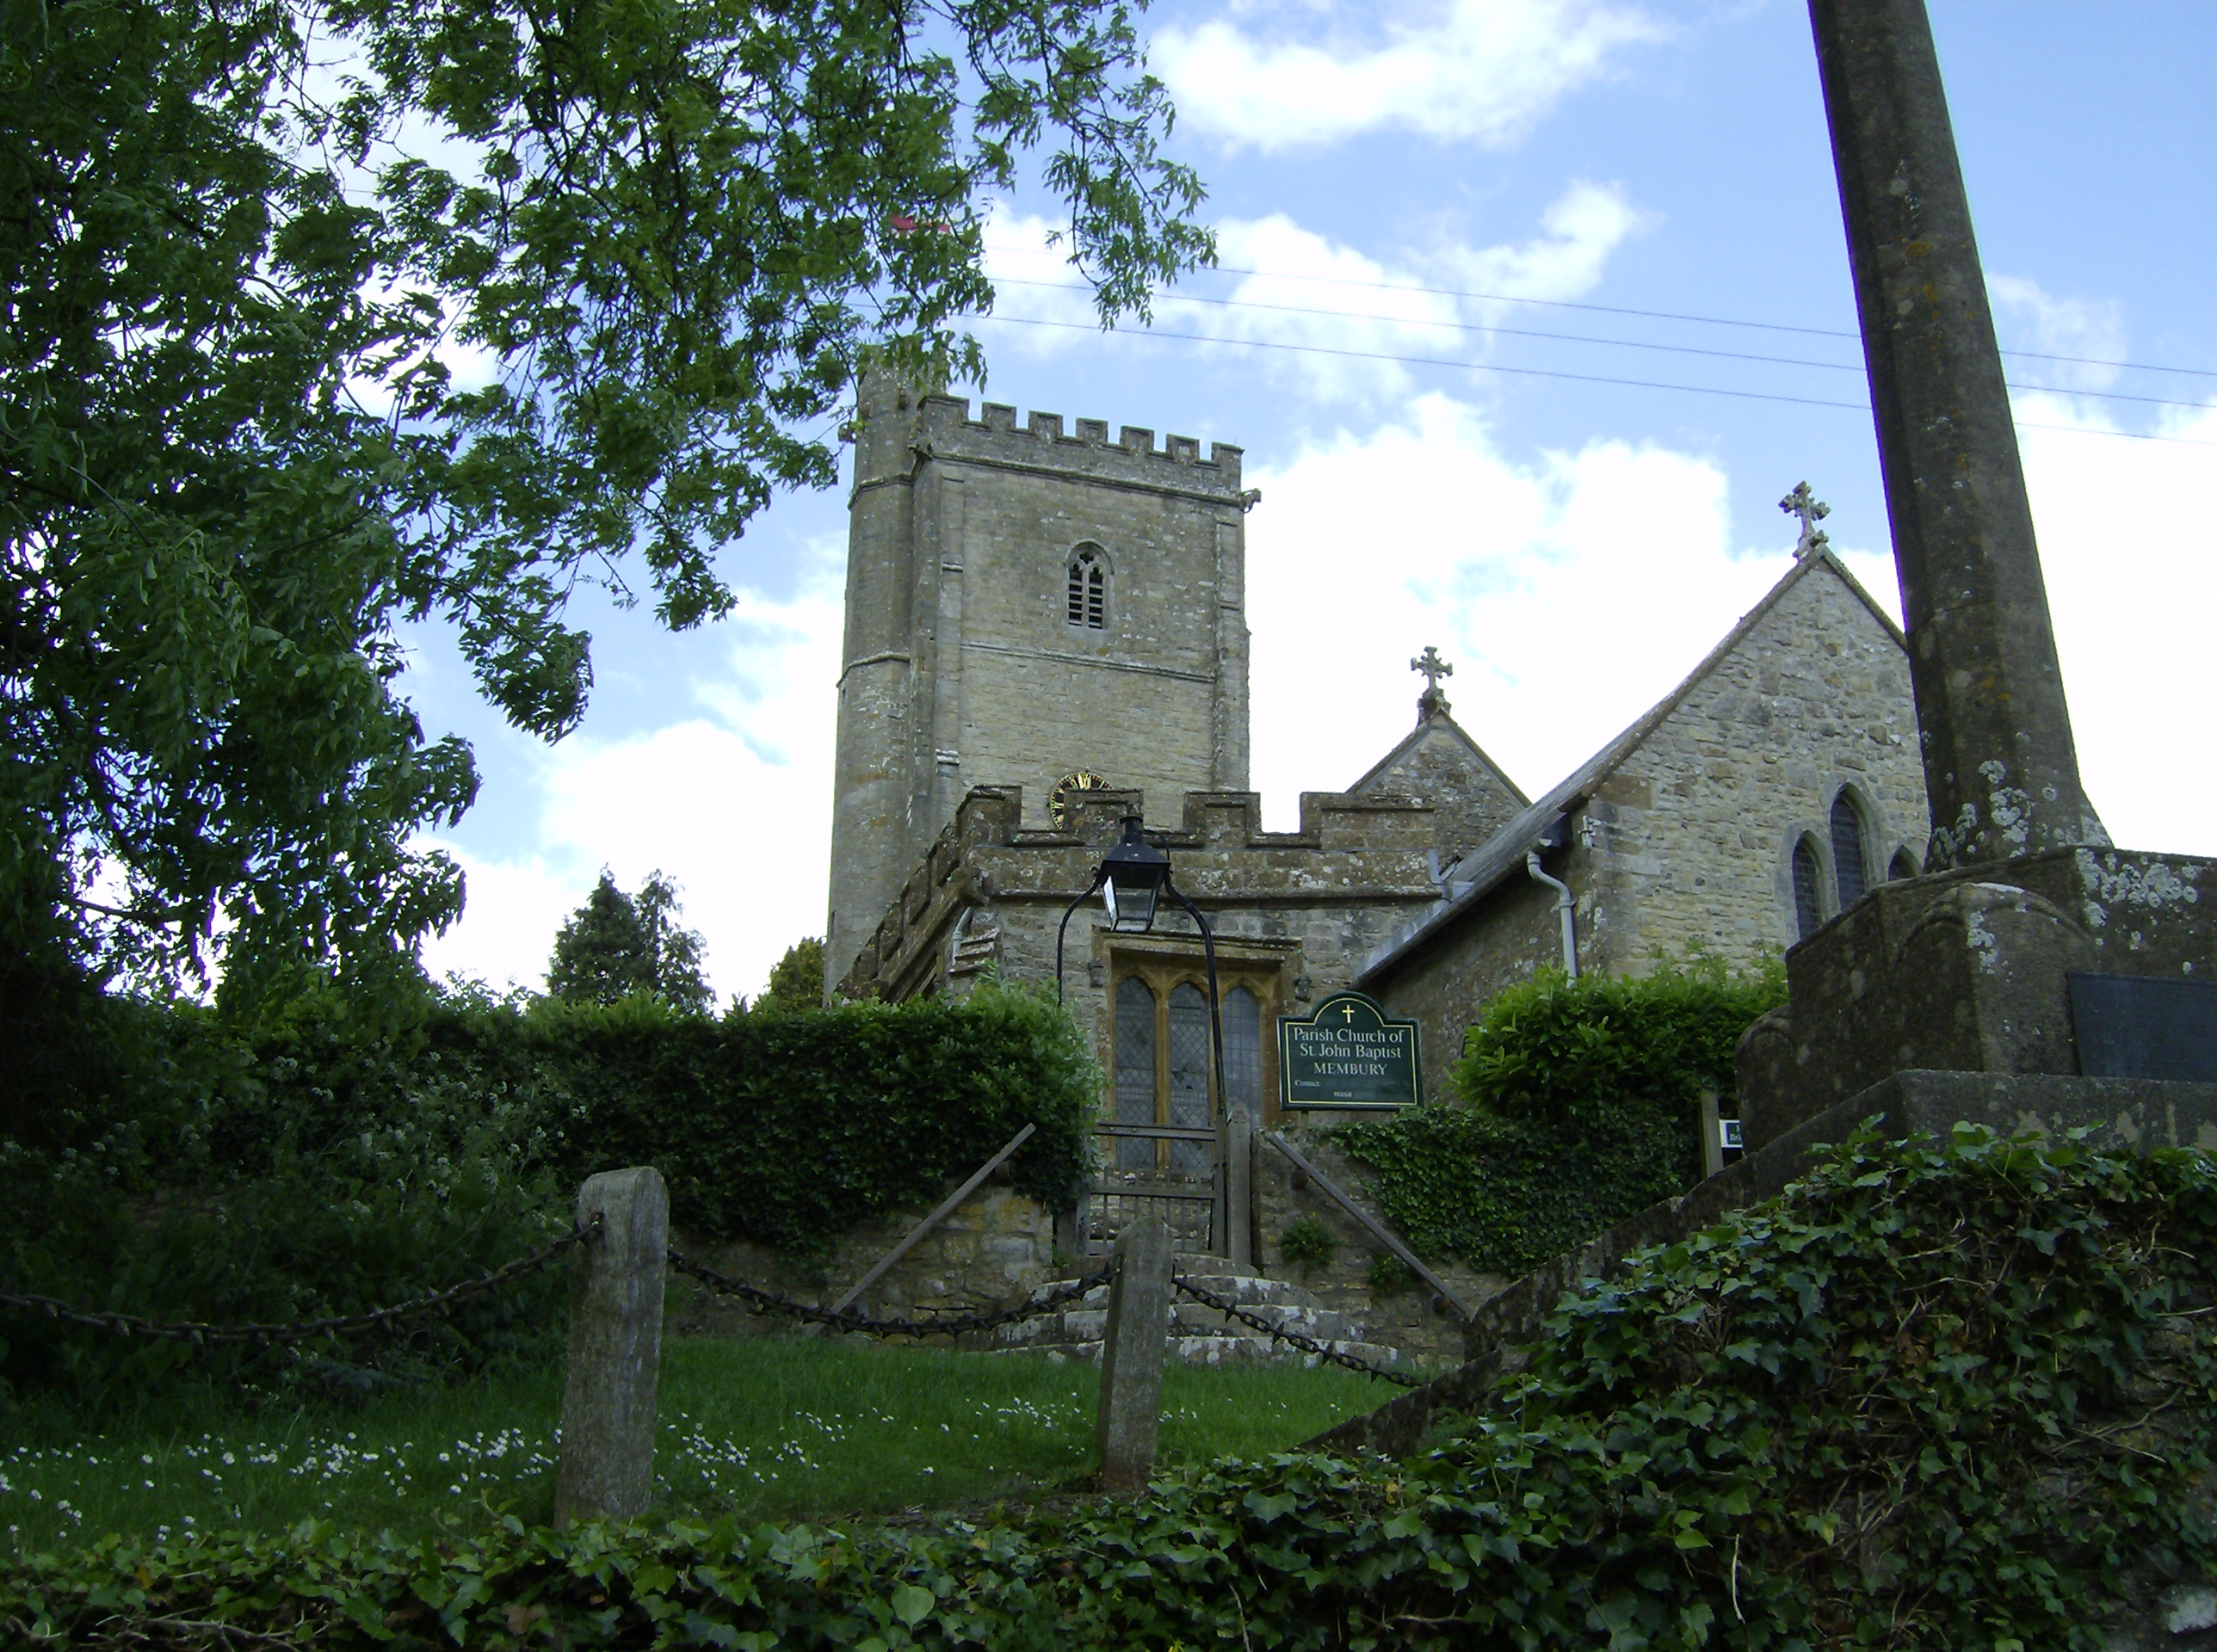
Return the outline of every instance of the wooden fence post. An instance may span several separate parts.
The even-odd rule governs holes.
[[[1172,1243],[1169,1228],[1158,1214],[1151,1213],[1127,1225],[1115,1245],[1105,1325],[1096,1438],[1102,1489],[1134,1495],[1146,1489],[1156,1457],[1171,1291]]]
[[[668,1199],[663,1179],[652,1167],[598,1173],[583,1183],[576,1207],[581,1224],[601,1217],[599,1238],[579,1248],[572,1283],[570,1335],[554,1513],[558,1523],[574,1519],[626,1519],[642,1513],[652,1500],[660,1338],[668,1248]]]
[[[1253,1152],[1252,1125],[1244,1106],[1235,1106],[1226,1119],[1224,1168],[1226,1187],[1226,1241],[1225,1254],[1234,1267],[1251,1267],[1253,1261],[1251,1189]]]

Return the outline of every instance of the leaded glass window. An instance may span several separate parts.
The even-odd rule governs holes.
[[[1867,885],[1862,845],[1862,824],[1860,814],[1849,793],[1843,789],[1836,798],[1831,811],[1830,826],[1840,909],[1843,909],[1862,898]]]
[[[1821,873],[1814,844],[1806,836],[1797,842],[1792,856],[1792,877],[1799,938],[1806,939],[1823,925],[1824,916],[1821,892]]]
[[[1118,984],[1115,1002],[1114,1037],[1115,1122],[1121,1125],[1151,1125],[1157,1124],[1157,1000],[1147,983],[1136,977],[1127,977]],[[1118,1138],[1115,1162],[1119,1169],[1144,1171],[1154,1168],[1153,1143],[1143,1138]]]
[[[1211,1030],[1207,996],[1201,989],[1189,983],[1173,988],[1169,1004],[1169,1125],[1180,1128],[1207,1128],[1212,1123],[1210,1104]],[[1172,1168],[1181,1174],[1201,1174],[1207,1172],[1209,1156],[1203,1143],[1180,1142],[1174,1144]]]
[[[1237,986],[1223,996],[1222,1006],[1226,1094],[1224,1110],[1227,1116],[1233,1107],[1244,1106],[1251,1122],[1261,1122],[1263,1075],[1261,1041],[1261,1008],[1253,993],[1245,986]]]

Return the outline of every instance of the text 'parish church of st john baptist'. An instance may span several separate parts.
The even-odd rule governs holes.
[[[825,967],[836,993],[893,999],[964,991],[990,971],[1007,980],[1052,980],[1060,918],[1134,814],[1216,932],[1226,1094],[1214,1094],[1201,944],[1182,919],[1137,935],[1111,933],[1094,906],[1071,920],[1065,951],[1065,995],[1107,1075],[1108,1115],[1200,1127],[1236,1106],[1265,1125],[1279,1114],[1277,1022],[1352,989],[1421,1028],[1424,1085],[1436,1095],[1469,1024],[1499,989],[1549,965],[1632,973],[1697,950],[1742,966],[1777,954],[1878,881],[1914,872],[1929,828],[1903,635],[1826,546],[1806,490],[1796,490],[1803,530],[1792,567],[1679,686],[1543,795],[1530,798],[1453,718],[1437,655],[1410,638],[1423,680],[1414,724],[1344,790],[1304,792],[1297,831],[1267,832],[1248,778],[1247,490],[1238,447],[1063,417],[911,391],[880,378],[866,383],[855,436]]]

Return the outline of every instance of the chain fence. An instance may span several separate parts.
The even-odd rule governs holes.
[[[252,1343],[266,1347],[387,1328],[435,1314],[445,1313],[465,1301],[540,1271],[565,1251],[598,1238],[602,1224],[597,1212],[591,1222],[509,1263],[449,1288],[376,1310],[278,1324],[246,1323],[232,1325],[155,1320],[121,1312],[88,1311],[46,1296],[0,1292],[0,1306],[42,1315],[52,1321],[89,1328],[113,1335],[180,1340],[200,1345]]]
[[[758,1310],[830,1328],[880,1336],[921,1337],[977,1333],[1050,1313],[1109,1282],[1106,1268],[1010,1307],[931,1315],[924,1318],[873,1317],[850,1310],[838,1313],[769,1291],[716,1271],[683,1256],[673,1248],[668,1252],[668,1266],[717,1291],[747,1302]]]
[[[1312,1338],[1207,1291],[1186,1276],[1172,1274],[1174,1287],[1189,1299],[1268,1335],[1275,1342],[1282,1343],[1316,1358],[1319,1362],[1335,1365],[1401,1386],[1416,1388],[1425,1380],[1412,1374],[1372,1364],[1346,1352],[1337,1343]]]
[[[232,1324],[157,1320],[118,1311],[89,1311],[46,1296],[0,1292],[0,1305],[114,1335],[181,1340],[194,1343],[278,1345],[390,1328],[430,1315],[446,1313],[462,1303],[543,1269],[563,1253],[600,1236],[601,1217],[526,1255],[457,1285],[382,1308],[281,1324]],[[665,1256],[668,1267],[721,1294],[743,1300],[756,1310],[828,1328],[882,1337],[923,1338],[979,1334],[1054,1312],[1110,1281],[1107,1267],[1004,1308],[931,1313],[921,1317],[871,1316],[852,1310],[837,1312],[757,1286],[695,1261],[671,1247]],[[1206,1289],[1185,1275],[1172,1274],[1173,1286],[1185,1298],[1314,1359],[1403,1386],[1418,1386],[1422,1378],[1371,1363],[1345,1350],[1339,1343],[1310,1337]]]

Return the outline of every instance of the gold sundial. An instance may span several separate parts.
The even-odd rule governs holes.
[[[1051,821],[1057,829],[1067,827],[1070,802],[1075,793],[1084,791],[1106,789],[1109,783],[1105,779],[1087,770],[1078,769],[1066,775],[1052,789],[1049,799]]]

